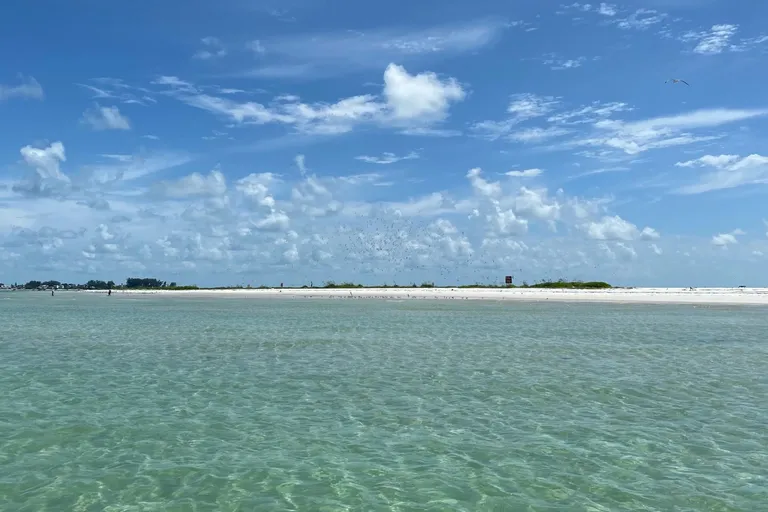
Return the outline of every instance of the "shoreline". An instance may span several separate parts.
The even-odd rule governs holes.
[[[469,300],[536,302],[591,302],[625,304],[684,304],[729,305],[768,305],[768,288],[659,288],[570,289],[500,288],[361,288],[309,289],[305,288],[186,290],[111,290],[114,296],[149,295],[172,297],[282,299],[345,299],[396,300]],[[77,293],[108,293],[103,290],[84,290]]]

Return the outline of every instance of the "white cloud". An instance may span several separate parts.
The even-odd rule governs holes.
[[[266,50],[264,46],[260,40],[254,40],[247,43],[246,48],[254,53],[258,55],[262,55],[266,54]]]
[[[389,152],[385,152],[380,156],[367,156],[363,155],[355,157],[355,159],[368,163],[379,164],[383,164],[383,165],[396,163],[401,161],[414,159],[418,159],[419,155],[415,152],[411,152],[403,156],[397,156],[396,154]]]
[[[734,52],[744,52],[749,50],[755,47],[763,44],[768,42],[768,35],[761,35],[759,36],[751,37],[742,39],[737,43],[731,45],[729,49]]]
[[[643,31],[648,29],[653,26],[662,22],[667,18],[667,15],[652,9],[647,9],[641,8],[624,18],[615,20],[616,25],[621,29],[630,30],[639,30]]]
[[[384,75],[384,95],[387,105],[391,111],[391,117],[396,121],[415,122],[427,124],[444,120],[447,116],[450,104],[464,99],[466,94],[459,83],[453,78],[449,78],[443,81],[436,74],[429,72],[411,75],[401,66],[390,64],[386,69]]]
[[[390,63],[384,73],[384,84],[381,98],[368,94],[345,98],[333,103],[302,104],[297,97],[283,95],[280,101],[268,106],[255,102],[240,103],[233,100],[202,93],[193,85],[174,77],[161,77],[155,80],[156,84],[171,87],[166,92],[191,106],[205,110],[240,124],[265,124],[274,123],[290,125],[302,133],[325,135],[347,133],[360,123],[372,123],[387,127],[403,128],[409,133],[414,134],[446,119],[450,105],[464,99],[465,93],[460,84],[453,78],[442,79],[432,72],[423,72],[411,76],[402,66]]]
[[[611,4],[604,3],[600,3],[597,9],[598,13],[602,15],[611,17],[617,15],[617,10],[615,5]]]
[[[513,115],[502,120],[486,120],[474,123],[470,128],[475,135],[493,141],[501,139],[511,142],[534,145],[548,144],[543,149],[554,150],[571,150],[579,148],[595,148],[576,153],[580,156],[616,163],[652,150],[697,144],[723,138],[725,133],[710,130],[729,124],[741,122],[766,116],[768,109],[741,109],[713,108],[696,110],[675,115],[625,121],[614,118],[617,114],[633,111],[633,107],[623,102],[594,102],[574,108],[567,108],[560,98],[550,96],[520,95],[508,109]]]
[[[28,146],[21,148],[20,152],[26,165],[33,171],[26,181],[16,184],[13,189],[26,194],[42,196],[63,194],[68,191],[71,181],[69,177],[61,171],[60,164],[66,161],[65,147],[61,142],[57,141],[44,148],[39,148]]]
[[[44,98],[44,94],[41,84],[33,77],[26,77],[22,75],[18,76],[20,83],[17,85],[6,85],[0,84],[0,101],[16,98],[25,98],[42,100]]]
[[[605,216],[598,220],[589,222],[582,226],[589,238],[596,240],[605,240],[614,241],[619,240],[628,241],[635,240],[639,238],[647,240],[659,238],[658,233],[652,228],[646,227],[642,231],[638,230],[637,226],[623,219],[617,215],[612,216]]]
[[[522,121],[543,116],[555,109],[560,103],[560,99],[552,96],[540,96],[530,93],[514,94],[510,103],[507,108],[507,112],[512,115],[515,120]]]
[[[249,76],[276,78],[280,77],[287,78],[311,74],[316,75],[343,73],[358,68],[380,68],[393,61],[406,62],[459,54],[476,50],[493,43],[511,24],[495,19],[481,19],[466,22],[416,30],[391,28],[360,31],[351,30],[333,33],[302,34],[259,40],[258,46],[263,65],[243,73]]]
[[[294,160],[297,167],[299,171],[302,176],[306,175],[307,170],[305,162],[305,155],[301,154],[299,154],[295,156]]]
[[[106,99],[116,102],[127,104],[146,106],[157,103],[151,90],[141,87],[137,87],[127,84],[121,79],[106,77],[98,77],[90,80],[91,84],[86,84],[78,83],[75,84],[91,93],[91,98],[95,100]]]
[[[511,115],[507,119],[500,121],[486,120],[472,124],[471,128],[477,135],[492,140],[510,136],[517,125],[525,121],[542,117],[552,112],[560,103],[560,99],[552,96],[540,96],[530,93],[520,93],[512,96],[511,101],[507,108],[507,113]]]
[[[768,42],[768,35],[764,35],[742,38],[737,41],[734,40],[739,30],[739,25],[733,24],[717,24],[707,30],[698,32],[690,31],[683,34],[680,38],[681,41],[687,43],[696,43],[691,52],[703,55],[717,55],[726,52],[744,52],[764,43]]]
[[[640,234],[640,238],[644,240],[656,240],[660,238],[660,234],[654,229],[649,227],[644,227]]]
[[[753,154],[742,157],[735,155],[706,155],[696,159],[676,163],[676,167],[689,168],[703,168],[712,170],[700,176],[697,182],[680,187],[675,191],[680,194],[696,194],[738,187],[751,184],[768,184],[768,157],[757,154]]]
[[[158,183],[158,190],[169,197],[176,198],[184,198],[192,196],[221,196],[227,191],[226,179],[219,169],[213,169],[207,176],[196,172],[174,181],[169,181]]]
[[[737,229],[729,233],[724,233],[718,234],[713,236],[711,241],[712,245],[725,248],[730,245],[738,244],[737,236],[746,234],[742,230]]]
[[[536,127],[524,129],[510,133],[507,137],[508,140],[524,143],[537,143],[549,139],[558,137],[569,133],[569,130],[555,126],[543,128]]]
[[[719,108],[698,110],[673,116],[664,116],[638,121],[626,122],[615,120],[604,120],[594,123],[595,132],[592,136],[572,141],[576,145],[601,147],[608,150],[624,152],[629,155],[635,155],[649,150],[690,144],[695,142],[711,140],[718,136],[704,135],[693,135],[690,131],[703,128],[712,128],[727,124],[767,115],[768,109],[729,109]]]
[[[582,66],[587,61],[586,57],[578,57],[574,59],[570,59],[559,57],[555,55],[550,55],[544,58],[543,63],[548,66],[553,70],[561,70],[574,69]]]
[[[569,5],[561,6],[564,8],[584,12],[594,12],[603,16],[610,17],[615,16],[618,12],[617,5],[605,3],[595,4],[586,3],[584,4],[576,2]]]
[[[596,101],[591,104],[583,106],[574,110],[565,111],[549,116],[547,120],[553,123],[572,125],[594,123],[598,121],[609,117],[616,113],[632,111],[634,109],[627,104],[622,102],[611,102],[605,103]]]
[[[225,272],[219,279],[232,279],[232,272],[260,272],[261,277],[274,276],[294,264],[327,279],[329,275],[369,275],[422,272],[452,263],[476,270],[488,259],[536,268],[546,262],[554,268],[557,261],[573,261],[577,256],[560,247],[548,256],[520,239],[541,226],[551,232],[562,226],[565,231],[606,214],[601,201],[570,198],[560,191],[553,197],[544,188],[516,187],[513,180],[498,183],[484,178],[479,168],[467,172],[468,188],[451,193],[436,191],[401,202],[367,202],[363,190],[380,179],[378,173],[332,177],[304,176],[290,183],[270,173],[252,174],[233,181],[230,188],[222,170],[216,169],[206,174],[196,172],[149,186],[147,194],[124,194],[121,188],[67,189],[53,201],[44,197],[23,199],[30,218],[0,218],[0,233],[8,233],[2,245],[24,255],[30,240],[40,240],[45,252],[37,251],[36,262],[27,266],[26,272],[81,273],[131,273],[141,271],[184,275],[193,280],[203,272],[210,276]],[[30,166],[55,177],[64,158],[63,146],[55,146],[25,150]],[[632,246],[609,246],[618,262],[631,260]],[[78,203],[96,198],[106,198],[112,209],[102,210]],[[12,224],[27,221],[27,232],[13,231]],[[591,268],[586,252],[577,258],[583,268]],[[129,155],[107,155],[122,164],[132,159]],[[593,256],[598,258],[599,247],[593,246]]]
[[[506,172],[505,175],[512,177],[530,178],[539,176],[543,173],[543,169],[534,168],[523,170],[515,170]]]
[[[209,36],[201,39],[203,49],[199,50],[194,56],[195,59],[208,60],[223,57],[227,55],[227,50],[219,39],[215,37]]]
[[[682,40],[688,42],[695,42],[697,45],[693,48],[693,52],[705,55],[715,55],[721,53],[729,48],[732,39],[738,31],[738,26],[731,24],[719,24],[712,26],[710,30],[702,32],[688,32],[682,36]]]
[[[99,186],[110,186],[116,184],[122,185],[145,178],[151,177],[157,173],[183,165],[193,160],[193,156],[183,152],[168,152],[158,153],[147,153],[123,155],[101,155],[107,162],[82,166],[84,177],[89,183]]]
[[[107,107],[101,107],[97,105],[95,108],[87,110],[83,115],[82,122],[88,125],[95,130],[131,130],[131,125],[128,119],[120,113],[119,109],[115,106]]]

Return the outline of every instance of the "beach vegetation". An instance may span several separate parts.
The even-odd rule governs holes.
[[[350,282],[335,283],[334,281],[328,281],[324,283],[323,288],[329,289],[342,288],[361,288],[365,287],[361,284],[358,284]]]
[[[600,281],[568,281],[561,279],[556,281],[542,281],[531,284],[525,281],[520,285],[508,284],[500,285],[475,283],[477,284],[460,285],[456,288],[491,288],[495,289],[502,288],[520,288],[524,289],[528,288],[549,289],[608,289],[614,287],[608,283]]]
[[[176,282],[169,282],[154,278],[133,278],[127,278],[125,284],[117,284],[113,281],[95,280],[90,280],[83,284],[75,284],[65,283],[55,280],[44,281],[32,280],[22,285],[12,285],[11,288],[32,290],[51,289],[80,290],[227,290],[254,289],[262,290],[275,289],[316,289],[320,288],[329,289],[398,288],[448,288],[471,289],[535,288],[542,289],[609,289],[614,287],[610,284],[602,281],[584,281],[578,280],[570,281],[563,279],[555,281],[543,280],[530,284],[524,280],[521,285],[509,284],[492,284],[480,283],[457,285],[441,285],[431,281],[425,281],[420,284],[413,283],[401,285],[395,284],[365,285],[348,281],[341,282],[329,281],[324,282],[322,286],[312,285],[287,286],[247,285],[209,287],[203,288],[194,285],[181,285]]]

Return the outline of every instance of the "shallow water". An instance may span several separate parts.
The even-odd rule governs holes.
[[[768,310],[761,308],[429,301],[213,299],[17,292],[0,294],[0,511],[184,511],[188,510],[543,511],[758,511],[768,502]]]

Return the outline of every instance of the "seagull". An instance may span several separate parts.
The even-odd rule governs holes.
[[[665,83],[670,83],[670,82],[674,84],[677,83],[682,83],[689,86],[689,85],[685,80],[679,79],[673,79],[665,81]]]

